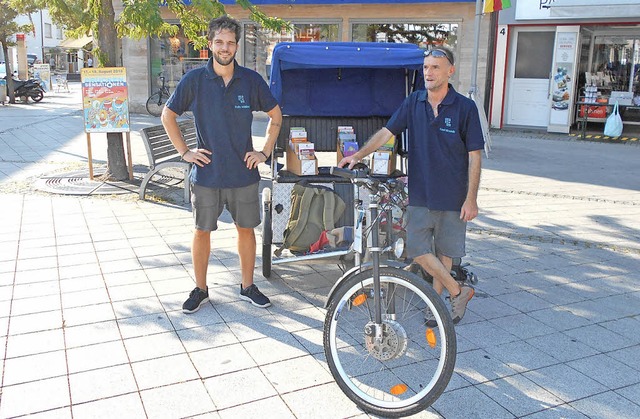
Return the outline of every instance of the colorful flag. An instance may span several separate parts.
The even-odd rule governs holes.
[[[483,11],[483,13],[490,13],[501,10],[511,7],[511,0],[485,0]]]

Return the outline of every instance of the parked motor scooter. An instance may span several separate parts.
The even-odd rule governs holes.
[[[20,80],[14,77],[12,80],[13,84],[14,93],[14,97],[19,97],[30,98],[34,100],[34,102],[40,102],[44,97],[44,91],[38,79]]]

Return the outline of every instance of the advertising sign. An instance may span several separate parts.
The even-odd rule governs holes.
[[[578,32],[579,27],[572,26],[570,27],[558,27],[556,33],[556,39],[554,53],[554,63],[551,83],[552,97],[548,132],[559,132],[568,133],[570,128],[570,122],[573,109],[574,89],[576,85],[575,80],[577,71],[575,65],[577,49]]]
[[[111,67],[109,68],[83,68],[81,72],[81,78],[84,118],[85,132],[89,133],[98,132],[106,133],[111,132],[130,132],[128,105],[128,90],[126,78],[126,69],[122,67]]]
[[[526,20],[551,19],[551,9],[555,0],[529,0],[521,1],[523,0],[516,2],[516,20]]]
[[[33,74],[34,78],[38,79],[44,91],[48,92],[52,91],[51,84],[51,70],[49,64],[33,64]]]

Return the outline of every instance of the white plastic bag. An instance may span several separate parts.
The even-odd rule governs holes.
[[[623,123],[619,113],[618,104],[616,100],[612,113],[607,118],[604,129],[604,135],[615,138],[619,137],[622,133],[623,129]]]

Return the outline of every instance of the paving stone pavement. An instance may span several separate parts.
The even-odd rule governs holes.
[[[322,350],[323,303],[340,271],[329,264],[277,266],[270,280],[260,277],[260,257],[254,279],[274,305],[260,310],[240,300],[237,291],[240,278],[233,226],[226,221],[215,234],[208,278],[211,301],[195,314],[185,316],[179,308],[194,284],[190,253],[192,222],[189,206],[182,202],[180,185],[156,185],[156,199],[139,202],[136,187],[148,164],[138,129],[159,123],[158,118],[132,114],[132,136],[136,181],[126,183],[130,192],[74,195],[56,194],[35,189],[42,176],[86,171],[86,140],[81,123],[79,84],[71,83],[71,93],[49,93],[41,104],[0,106],[0,198],[4,205],[0,231],[0,346],[3,350],[0,417],[95,418],[240,418],[244,417],[311,418],[367,417],[340,392],[330,374]],[[640,182],[636,173],[640,155],[638,145],[581,142],[567,136],[520,131],[495,131],[490,159],[485,159],[479,202],[482,214],[469,225],[467,260],[481,280],[466,316],[456,328],[459,351],[454,375],[445,393],[417,418],[640,418]],[[92,144],[97,168],[106,161],[106,152],[101,137],[95,134]],[[265,126],[257,122],[255,131],[257,143]]]

